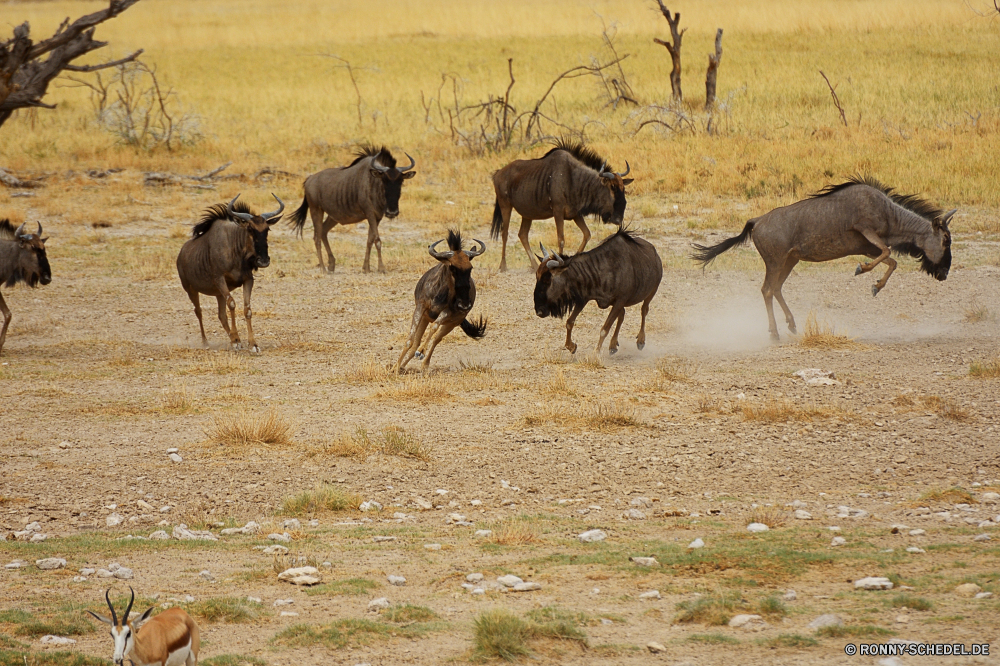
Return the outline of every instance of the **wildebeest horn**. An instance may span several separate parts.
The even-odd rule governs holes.
[[[275,217],[280,216],[283,211],[285,206],[282,200],[276,195],[273,192],[272,195],[278,202],[280,208],[273,212],[260,215],[265,221]]]
[[[445,260],[449,259],[454,255],[454,251],[440,252],[435,251],[435,247],[442,242],[444,242],[444,238],[430,245],[428,251],[431,256],[438,260]]]
[[[25,233],[25,227],[26,223],[22,223],[15,232],[15,237],[18,238],[27,240],[31,235]]]
[[[386,173],[389,171],[389,167],[386,167],[377,163],[377,158],[373,158],[371,163],[371,167],[382,173]]]
[[[945,227],[947,227],[951,219],[958,209],[953,209],[946,213],[942,218],[940,224]]]
[[[466,255],[471,259],[476,257],[482,254],[486,249],[486,244],[482,241],[478,239],[474,239],[472,240],[480,245],[479,250],[473,250],[471,249],[466,251]]]
[[[626,161],[626,172],[617,174],[618,176],[623,178],[629,174],[630,172],[630,166],[627,160]]]
[[[133,603],[135,599],[134,590],[130,587],[131,597],[127,607],[126,608],[122,622],[124,624],[128,622],[128,617],[130,613]]]
[[[404,168],[400,168],[399,171],[400,173],[404,173],[414,168],[415,164],[415,160],[407,153],[404,153],[410,161],[410,165]]]
[[[106,592],[106,600],[111,613],[114,625],[118,625],[118,622],[114,607],[109,597],[110,587]]]
[[[230,201],[227,207],[227,214],[233,217],[235,217],[248,222],[252,220],[252,215],[246,213],[236,212],[233,208],[235,201],[239,198],[240,194],[238,193],[234,199]]]
[[[543,261],[545,261],[549,259],[550,255],[548,251],[541,242],[539,243],[540,247],[540,248],[543,253]]]

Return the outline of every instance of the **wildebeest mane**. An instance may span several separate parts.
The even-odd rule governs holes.
[[[925,199],[916,195],[907,195],[896,192],[894,188],[885,185],[875,178],[869,175],[856,175],[849,178],[843,183],[827,186],[813,194],[808,198],[818,198],[838,192],[853,185],[866,185],[882,192],[894,202],[902,207],[931,222],[940,223],[944,216],[944,211],[940,208]]]
[[[221,203],[209,207],[203,214],[198,223],[193,226],[192,231],[192,238],[197,238],[208,232],[217,220],[227,220],[238,221],[234,218],[230,217],[227,209],[229,204]],[[255,215],[246,202],[238,201],[232,206],[235,212]]]
[[[9,221],[9,219],[5,218],[0,220],[0,240],[16,240],[16,229]]]
[[[380,165],[385,167],[392,168],[396,167],[396,160],[385,146],[376,146],[372,143],[358,145],[358,150],[355,154],[355,159],[347,166],[353,166],[357,164],[362,160],[369,157],[376,157]]]
[[[610,242],[616,238],[620,237],[627,242],[634,244],[636,244],[636,232],[623,225],[616,233],[609,236],[602,241],[598,246],[594,248],[595,250]]]
[[[543,158],[559,150],[563,150],[570,153],[578,160],[600,174],[602,167],[610,170],[611,168],[604,159],[591,149],[587,147],[581,142],[574,142],[561,138],[556,141],[553,148],[546,153]]]
[[[457,252],[462,250],[462,244],[463,240],[460,231],[456,230],[449,230],[448,234],[447,243],[450,250]]]

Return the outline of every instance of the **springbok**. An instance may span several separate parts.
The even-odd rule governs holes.
[[[134,592],[130,586],[131,597],[120,623],[109,597],[110,588],[106,593],[106,599],[112,618],[108,618],[88,610],[87,612],[100,621],[111,626],[111,635],[114,641],[113,661],[118,666],[122,666],[127,660],[134,666],[197,666],[200,640],[198,626],[184,610],[178,607],[172,607],[151,618],[151,614],[155,607],[151,607],[132,621],[128,619],[135,597]]]

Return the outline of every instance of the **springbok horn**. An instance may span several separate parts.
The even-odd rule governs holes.
[[[276,195],[273,192],[272,195],[278,202],[280,207],[276,211],[267,213],[260,216],[266,221],[270,219],[281,215],[285,207],[283,201]]]
[[[486,249],[486,244],[482,241],[478,239],[474,239],[472,240],[480,245],[479,250],[470,250],[466,251],[466,255],[471,259],[481,255]]]
[[[444,242],[444,238],[430,245],[428,251],[431,256],[438,260],[445,260],[449,259],[454,255],[454,251],[440,252],[435,251],[435,247],[442,242]]]
[[[399,169],[400,173],[404,173],[414,168],[415,164],[415,160],[407,153],[404,153],[410,161],[410,165],[404,168]]]
[[[26,223],[22,223],[15,232],[15,237],[21,239],[25,239],[30,238],[30,234],[25,234],[25,227]]]
[[[235,217],[244,221],[250,222],[252,218],[252,215],[246,213],[236,212],[233,208],[235,201],[239,198],[240,194],[237,194],[232,201],[230,201],[227,207],[227,212],[231,217]]]
[[[617,174],[619,176],[623,178],[629,174],[630,172],[630,166],[627,160],[626,161],[626,172]]]
[[[106,600],[112,616],[113,623],[117,626],[118,622],[115,610],[111,601],[109,597],[110,587],[106,592]]]
[[[124,613],[123,624],[127,623],[129,615],[135,599],[134,590],[130,587],[131,597],[127,607]]]

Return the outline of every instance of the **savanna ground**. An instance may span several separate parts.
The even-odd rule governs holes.
[[[667,104],[669,57],[651,38],[669,35],[665,21],[644,2],[407,2],[380,7],[338,2],[144,1],[98,31],[119,55],[141,47],[188,112],[199,115],[201,140],[171,150],[130,148],[99,127],[85,89],[53,89],[59,109],[21,115],[0,129],[0,166],[46,183],[34,191],[0,190],[0,217],[45,224],[54,282],[45,288],[3,290],[15,317],[0,361],[1,559],[29,564],[1,572],[0,664],[106,664],[111,641],[81,610],[101,608],[105,579],[74,580],[80,569],[117,562],[134,570],[138,604],[182,603],[202,625],[204,663],[444,663],[489,658],[491,635],[546,663],[874,663],[871,657],[844,657],[846,642],[901,640],[1000,644],[1000,600],[957,596],[955,587],[968,581],[1000,596],[1000,557],[990,492],[998,492],[1000,208],[996,184],[1000,96],[996,76],[1000,17],[963,2],[709,2],[670,6],[682,13],[687,123],[678,132],[640,124],[651,111],[611,106],[593,78],[560,83],[544,111],[587,137],[618,169],[628,159],[634,171],[626,220],[656,245],[667,269],[649,319],[646,350],[634,349],[638,312],[628,312],[617,356],[592,356],[603,314],[591,305],[576,324],[577,358],[562,349],[563,325],[534,317],[526,258],[511,245],[511,273],[497,274],[498,245],[476,261],[477,311],[489,317],[488,337],[476,343],[455,332],[437,348],[430,376],[389,374],[408,330],[414,282],[432,264],[425,247],[452,226],[486,240],[494,200],[487,175],[507,161],[545,150],[519,141],[496,153],[451,133],[446,109],[504,93],[510,56],[517,81],[510,98],[522,110],[537,99],[557,74],[602,52],[601,22],[615,23],[625,72],[642,105]],[[388,274],[362,274],[365,225],[332,232],[337,273],[319,274],[309,231],[300,241],[283,225],[270,234],[272,265],[259,273],[253,301],[260,355],[230,351],[209,306],[205,319],[212,349],[199,348],[196,322],[172,263],[198,212],[241,191],[254,207],[270,209],[269,191],[297,206],[304,175],[345,161],[363,139],[415,155],[418,175],[404,187],[400,218],[381,223]],[[955,263],[947,282],[935,283],[906,259],[877,300],[868,295],[873,276],[853,277],[854,260],[799,266],[784,291],[805,335],[769,342],[759,289],[763,266],[752,248],[733,252],[702,273],[687,258],[691,242],[731,236],[751,217],[859,170],[960,211],[953,221]],[[87,2],[4,3],[0,7],[5,27],[29,19],[38,38],[99,4]],[[184,524],[213,530],[260,521],[263,533],[202,542],[122,539]],[[704,62],[717,26],[726,29],[713,134],[702,111]],[[540,582],[541,591],[470,594],[459,585],[473,572]],[[276,572],[298,558],[320,564],[325,583],[309,590],[278,582]],[[201,174],[232,160],[227,179],[147,187],[143,172]],[[792,373],[805,367],[834,371],[840,385],[808,387]],[[289,556],[278,560],[253,549],[290,530]],[[760,613],[768,625],[753,632],[724,626],[735,613]],[[852,580],[889,576],[895,591],[855,592]],[[846,626],[817,633],[806,625],[823,612],[839,614]],[[37,520],[48,540],[15,542],[9,534]],[[818,69],[836,86],[848,123],[842,124]],[[66,569],[40,572],[32,563],[45,556],[66,558]],[[555,244],[552,222],[536,223],[531,240]],[[71,649],[40,645],[44,633],[77,639]],[[601,543],[581,544],[575,535],[598,527],[609,535]],[[357,90],[337,61],[318,54],[335,54],[356,66]],[[837,518],[841,505],[866,511],[867,518]],[[390,609],[369,614],[368,601],[387,596]],[[637,567],[632,556],[656,556],[658,567]],[[358,512],[360,500],[377,500],[383,511]],[[760,535],[745,531],[753,519],[773,527]],[[126,519],[117,529],[105,527],[112,512]],[[389,586],[386,575],[404,575],[405,587]],[[455,512],[474,525],[446,524]],[[905,656],[905,664],[941,662]]]

